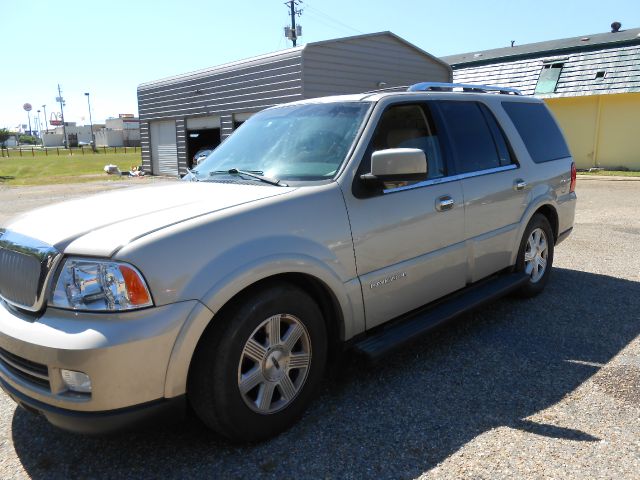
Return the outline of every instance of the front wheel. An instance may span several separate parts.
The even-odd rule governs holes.
[[[218,318],[214,318],[213,323],[201,340],[194,356],[188,387],[188,395],[194,411],[206,425],[232,440],[255,441],[273,436],[287,428],[299,418],[316,391],[323,374],[327,352],[327,334],[322,315],[316,303],[306,292],[292,285],[282,284],[276,286],[251,290],[238,299]]]
[[[554,239],[553,232],[547,218],[541,214],[535,214],[528,224],[522,239],[516,264],[516,271],[523,272],[529,276],[529,280],[522,288],[519,293],[525,297],[532,297],[538,294],[544,289],[549,278],[553,262],[554,248]]]

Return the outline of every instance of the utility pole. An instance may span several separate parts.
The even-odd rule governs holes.
[[[64,100],[61,93],[61,88],[59,83],[58,85],[58,91],[59,95],[56,99],[56,101],[58,101],[60,105],[62,122],[63,126],[63,138],[64,148],[68,148],[68,141],[66,131],[66,124],[64,118],[63,105],[64,107]]]
[[[297,16],[301,16],[303,10],[296,8],[304,2],[301,0],[290,0],[284,3],[284,4],[289,7],[291,19],[291,27],[285,27],[285,36],[292,41],[294,47],[297,46],[297,38],[302,35],[301,25],[296,26],[295,18],[297,14]]]

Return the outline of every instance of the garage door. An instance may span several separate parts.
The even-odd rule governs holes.
[[[154,174],[169,175],[178,176],[178,162],[176,138],[176,124],[174,120],[168,121],[158,121],[150,123],[150,137],[152,161],[152,170]]]

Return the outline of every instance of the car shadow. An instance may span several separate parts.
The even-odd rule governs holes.
[[[522,430],[531,434],[580,442],[600,441],[589,433],[532,421],[526,417],[552,406],[587,380],[640,333],[638,283],[606,276],[556,268],[544,294],[532,299],[505,298],[447,325],[413,346],[371,365],[355,357],[334,367],[341,372],[325,381],[320,395],[300,422],[277,438],[256,445],[234,445],[216,437],[192,419],[174,427],[169,426],[106,437],[89,437],[70,434],[51,427],[45,420],[17,408],[13,418],[12,429],[14,448],[27,473],[33,478],[68,477],[174,477],[199,476],[227,478],[289,477],[300,478],[412,478],[432,468],[482,433],[501,426]]]

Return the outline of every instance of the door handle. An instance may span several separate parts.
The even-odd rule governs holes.
[[[516,179],[514,182],[514,190],[519,191],[524,190],[527,186],[529,184],[522,179]]]
[[[445,211],[450,210],[454,207],[455,203],[454,199],[450,196],[448,195],[447,195],[439,197],[436,201],[436,210],[441,211]]]

